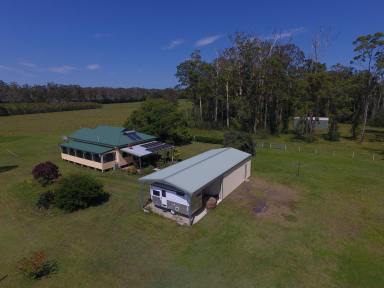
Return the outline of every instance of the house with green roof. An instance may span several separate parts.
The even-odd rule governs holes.
[[[70,135],[65,137],[65,141],[60,145],[61,151],[61,158],[64,160],[100,170],[105,171],[110,169],[123,168],[134,163],[140,169],[142,164],[142,159],[158,153],[162,151],[171,150],[175,147],[171,145],[157,141],[155,136],[122,127],[116,127],[101,125],[94,128],[81,128]]]

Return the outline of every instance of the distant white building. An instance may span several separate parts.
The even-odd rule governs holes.
[[[306,118],[308,122],[311,121],[311,118],[314,123],[314,126],[312,126],[316,129],[328,129],[329,118],[328,117],[308,117]],[[299,121],[305,117],[294,117],[294,124],[293,122],[294,128],[298,127],[296,126],[301,122]]]

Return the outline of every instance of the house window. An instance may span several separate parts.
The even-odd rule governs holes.
[[[184,197],[185,193],[181,192],[176,192],[177,195],[183,197]]]
[[[103,157],[104,161],[103,162],[105,163],[110,162],[115,160],[115,153],[107,153],[109,154],[105,154]]]
[[[63,155],[64,154],[68,154],[68,151],[66,147],[61,147]]]
[[[152,192],[154,196],[158,196],[159,198],[160,194],[160,191],[157,190],[153,190]]]
[[[79,150],[76,150],[76,157],[83,158],[83,152]]]
[[[166,190],[162,190],[162,197],[166,197]]]
[[[87,152],[85,152],[84,157],[84,158],[88,160],[92,160],[92,156],[91,153]]]
[[[95,162],[99,162],[100,163],[101,162],[101,158],[99,154],[93,154],[93,158]]]
[[[69,154],[73,156],[75,156],[75,150],[71,148],[69,150]]]

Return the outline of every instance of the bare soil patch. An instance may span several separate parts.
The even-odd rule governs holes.
[[[230,198],[244,208],[250,209],[255,216],[262,217],[278,217],[290,222],[296,222],[298,218],[294,215],[297,209],[297,205],[299,197],[298,191],[290,187],[278,184],[272,184],[259,177],[252,177],[249,181],[244,183],[235,191],[231,194]]]

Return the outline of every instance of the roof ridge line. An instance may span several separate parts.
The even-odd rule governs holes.
[[[231,147],[227,147],[223,149],[223,150],[216,153],[215,154],[208,157],[195,163],[194,164],[184,168],[164,178],[164,180],[168,179],[168,178],[173,176],[186,170],[199,164],[220,154],[228,150],[229,149],[231,149]],[[206,151],[207,152],[210,150]]]

